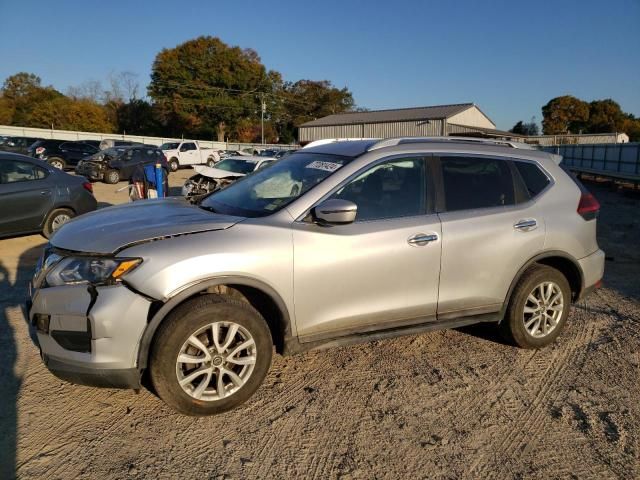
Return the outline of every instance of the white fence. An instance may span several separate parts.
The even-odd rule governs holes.
[[[0,135],[9,136],[34,137],[40,138],[62,140],[94,140],[113,139],[137,142],[159,146],[164,143],[169,142],[179,142],[183,140],[195,140],[193,139],[128,135],[124,134],[102,133],[74,131],[12,126],[0,125]],[[201,146],[211,148],[226,150],[238,150],[246,148],[255,148],[260,149],[269,148],[284,149],[299,148],[299,145],[268,144],[248,143],[219,142],[208,140],[197,140]]]

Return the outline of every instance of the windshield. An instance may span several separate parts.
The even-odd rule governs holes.
[[[233,159],[229,158],[221,161],[215,164],[215,168],[235,173],[246,174],[253,172],[255,168],[257,162],[254,160],[237,159]]]
[[[178,148],[180,144],[177,142],[169,142],[162,144],[160,147],[161,150],[173,150],[178,149]]]
[[[249,217],[259,217],[271,214],[281,209],[324,180],[330,175],[351,161],[353,157],[348,157],[304,152],[290,155],[266,168],[260,170],[223,189],[205,198],[200,205],[219,213]]]
[[[113,147],[98,152],[88,157],[88,160],[101,161],[105,159],[105,158],[110,159],[114,159],[121,155],[126,149],[124,148],[117,148]]]

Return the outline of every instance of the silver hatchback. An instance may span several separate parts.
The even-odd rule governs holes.
[[[258,389],[269,368],[273,349],[282,354],[483,322],[494,323],[518,347],[540,348],[556,340],[566,322],[571,304],[598,286],[603,275],[604,255],[596,241],[597,200],[559,166],[560,157],[511,144],[467,139],[400,138],[396,139],[328,142],[301,150],[193,204],[181,199],[152,200],[108,208],[73,220],[53,236],[38,267],[31,286],[29,315],[37,334],[46,366],[55,374],[74,383],[138,389],[146,371],[161,399],[180,412],[195,415],[216,414],[241,404]]]

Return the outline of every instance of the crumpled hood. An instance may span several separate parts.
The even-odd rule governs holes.
[[[67,250],[104,254],[113,253],[127,246],[152,240],[184,234],[227,229],[245,218],[228,216],[210,212],[191,204],[185,200],[168,198],[155,200],[144,200],[103,209],[83,215],[67,223],[51,237],[50,243],[55,247]]]
[[[242,177],[246,174],[232,172],[220,169],[214,167],[210,167],[203,165],[193,165],[194,170],[199,174],[213,179],[217,179],[233,177]]]

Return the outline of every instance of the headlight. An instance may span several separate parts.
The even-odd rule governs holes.
[[[46,282],[48,286],[57,286],[89,283],[92,284],[111,284],[117,282],[123,276],[137,267],[142,261],[142,259],[136,258],[107,258],[85,257],[66,257],[57,264],[46,276]]]

